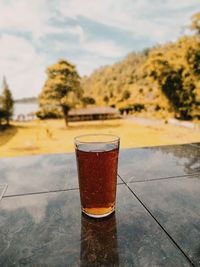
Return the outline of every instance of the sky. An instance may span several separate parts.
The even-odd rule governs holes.
[[[200,10],[200,0],[154,0],[0,0],[0,82],[5,75],[10,88],[15,99],[36,96],[40,93],[47,77],[45,73],[47,66],[55,63],[62,58],[67,60],[76,65],[78,71],[81,76],[90,74],[96,69],[102,66],[114,63],[121,60],[129,53],[133,51],[140,51],[145,48],[170,41],[174,41],[187,31],[187,27],[190,23],[192,15]]]

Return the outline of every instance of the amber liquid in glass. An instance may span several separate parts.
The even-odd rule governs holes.
[[[81,203],[83,212],[90,215],[91,214],[98,217],[99,216],[110,213],[114,210],[115,205],[116,189],[117,172],[118,156],[119,148],[113,147],[113,144],[107,144],[103,147],[97,144],[92,146],[92,150],[90,145],[81,145],[78,149],[76,148],[77,165],[78,169]]]

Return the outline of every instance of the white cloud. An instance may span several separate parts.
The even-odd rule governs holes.
[[[106,59],[100,56],[95,55],[91,55],[89,59],[87,58],[89,57],[75,60],[74,61],[73,63],[75,63],[77,67],[77,69],[80,75],[90,75],[93,71],[97,69],[101,66],[101,67],[106,65],[114,63],[113,62],[113,60]]]
[[[194,12],[200,10],[200,5],[199,0],[183,0],[179,1],[169,0],[164,1],[160,0],[103,0],[99,1],[89,0],[16,0],[0,0],[0,77],[5,75],[16,99],[18,97],[37,95],[40,91],[46,77],[45,70],[48,62],[52,61],[61,56],[69,55],[69,60],[76,64],[81,74],[89,73],[95,68],[102,65],[108,64],[130,52],[126,50],[118,38],[114,39],[101,35],[98,40],[94,37],[98,34],[95,27],[87,31],[86,26],[81,24],[81,16],[93,21],[117,28],[130,34],[130,42],[142,40],[148,40],[149,43],[162,43],[168,41],[175,40],[181,33],[182,27],[190,23],[190,18]],[[64,23],[68,17],[76,20],[74,25]],[[52,39],[48,34],[59,33],[59,39]],[[58,27],[55,23],[56,18],[62,22],[62,26]],[[30,40],[20,37],[19,34],[22,36],[29,36]],[[130,47],[135,44],[130,43],[125,47]],[[47,56],[43,51],[49,51]],[[74,51],[78,50],[79,57]],[[22,35],[27,32],[30,35]],[[75,38],[70,39],[72,34]],[[74,52],[70,56],[70,51]],[[68,37],[69,42],[65,41]]]
[[[112,58],[116,58],[121,57],[126,55],[127,51],[122,47],[111,40],[97,41],[93,39],[86,34],[81,26],[75,26],[71,27],[67,27],[66,32],[76,36],[79,43],[79,46],[82,51],[89,52],[89,53],[104,57]],[[69,45],[69,42],[67,45],[62,41],[55,41],[55,49],[59,51],[60,50],[66,51],[68,49],[74,47],[74,44]]]
[[[82,27],[78,25],[79,26],[74,26],[66,28],[66,32],[69,33],[70,33],[77,36],[81,42],[85,40],[86,37],[84,31]]]
[[[35,1],[27,0],[20,0],[16,1],[12,0],[10,1],[0,1],[0,30],[4,30],[15,31],[22,33],[26,32],[32,34],[35,38],[39,38],[45,35],[45,34],[61,32],[61,29],[49,25],[49,21],[51,17],[51,13],[48,4],[48,0],[33,0]]]
[[[193,13],[194,12],[188,9],[188,13],[185,9],[183,14],[178,13],[181,9],[199,5],[199,10],[200,8],[199,0],[184,0],[180,2],[176,2],[173,0],[160,1],[156,0],[152,1],[148,0],[103,0],[99,1],[89,0],[85,1],[81,0],[58,0],[58,8],[61,14],[66,17],[77,18],[80,16],[84,16],[89,19],[125,30],[127,30],[134,35],[139,36],[143,36],[147,38],[150,38],[156,42],[163,42],[170,39],[170,37],[174,38],[178,36],[180,32],[180,27],[186,25],[190,22],[190,18]],[[174,20],[171,17],[167,18],[171,10],[175,14]],[[163,14],[164,12],[168,12],[168,14]]]
[[[80,51],[82,51],[82,53],[88,53],[89,55],[93,55],[92,54],[107,58],[117,58],[125,56],[127,53],[126,49],[118,45],[114,42],[109,40],[101,41],[96,41],[89,39],[85,39],[85,38],[81,40],[79,44],[80,46]],[[58,51],[63,51],[63,53],[64,53],[71,48],[75,48],[74,44],[67,44],[61,41],[55,41],[55,50]]]
[[[45,70],[46,66],[45,61],[45,57],[37,53],[34,48],[26,39],[6,34],[4,34],[0,39],[0,56],[1,60],[0,65],[0,74],[1,76],[5,75],[10,88],[15,98],[27,96],[36,96],[40,92],[44,82],[45,78]]]
[[[127,52],[125,49],[118,45],[114,42],[109,40],[101,41],[95,41],[91,40],[87,39],[89,40],[84,40],[81,45],[84,51],[85,51],[91,54],[96,55],[99,57],[110,58],[117,58],[125,56]]]
[[[0,30],[15,30],[19,32],[28,32],[34,35],[35,38],[39,38],[51,33],[64,33],[65,29],[54,26],[49,23],[51,18],[55,16],[57,9],[61,15],[59,19],[68,17],[72,18],[76,18],[79,16],[83,16],[95,21],[130,31],[130,33],[147,37],[155,38],[159,42],[167,38],[170,27],[174,22],[169,17],[166,21],[166,15],[162,16],[164,11],[177,11],[177,26],[173,35],[177,35],[179,30],[179,25],[185,25],[189,23],[189,19],[192,14],[189,8],[197,6],[200,8],[199,0],[184,0],[176,2],[173,0],[160,1],[156,0],[104,0],[99,1],[89,0],[58,0],[54,2],[47,0],[17,0],[19,1],[11,0],[10,1],[2,0],[0,2]],[[72,31],[75,31],[80,37],[82,34],[81,29],[77,26],[72,28]],[[185,13],[178,16],[178,11],[184,8],[188,8],[188,12],[185,11]],[[155,18],[160,18],[160,24],[158,25]],[[158,34],[158,28],[164,32],[162,34]],[[155,14],[155,16],[149,18],[148,14]]]
[[[69,1],[62,0],[58,0],[58,5],[57,7],[61,14],[64,16],[72,18],[76,18],[81,15],[98,22],[107,24],[113,26],[119,26],[124,29],[123,24],[130,24],[131,20],[129,15],[125,12],[124,11],[128,10],[128,6],[126,5],[130,5],[131,1],[123,0],[125,1],[105,0],[98,1],[89,0],[85,1],[79,0],[67,0]]]
[[[127,51],[115,43],[111,41],[87,41],[83,43],[83,48],[87,51],[91,53],[97,54],[97,55],[105,57],[111,57],[115,58],[125,56],[126,52]]]
[[[184,8],[186,7],[190,7],[194,5],[199,4],[199,1],[197,0],[189,0],[191,1],[186,0],[182,0],[180,1],[182,2],[178,3],[179,2],[175,3],[174,0],[167,0],[166,3],[166,5],[170,8],[174,8],[179,9],[180,7]]]

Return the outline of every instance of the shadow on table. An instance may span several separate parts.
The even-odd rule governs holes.
[[[97,266],[119,266],[118,246],[117,242],[117,238],[116,219],[115,214],[113,214],[107,218],[97,219],[90,218],[83,214],[82,213],[81,224],[81,240],[80,263],[80,267]]]

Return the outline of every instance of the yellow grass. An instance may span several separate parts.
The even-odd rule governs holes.
[[[103,121],[77,122],[70,123],[68,128],[65,127],[63,120],[57,120],[37,121],[19,123],[12,123],[12,127],[6,131],[0,132],[0,157],[4,157],[28,155],[49,153],[70,152],[74,151],[73,142],[73,138],[78,135],[86,133],[111,133],[120,136],[121,140],[121,148],[163,145],[196,142],[200,142],[200,131],[171,125],[153,126],[147,126],[139,125],[130,121],[124,120]]]

